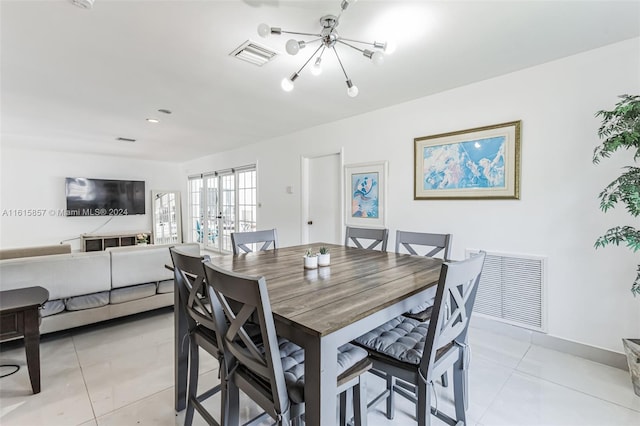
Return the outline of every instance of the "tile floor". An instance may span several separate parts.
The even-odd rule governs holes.
[[[36,396],[31,394],[22,344],[15,342],[1,345],[0,364],[14,363],[22,366],[17,374],[0,379],[0,422],[3,426],[66,425],[182,425],[185,412],[176,415],[173,410],[173,321],[171,310],[164,309],[107,323],[44,336],[41,343],[42,392]],[[627,372],[473,327],[471,331],[472,361],[470,369],[470,403],[468,418],[470,425],[574,425],[587,426],[640,425],[640,398],[633,394]],[[413,405],[398,397],[398,407],[394,421],[389,420],[377,409],[368,414],[369,425],[414,425]],[[216,362],[203,354],[202,386],[212,386],[217,380]],[[439,388],[439,409],[450,411],[450,391]],[[248,400],[241,404],[244,419],[252,418],[259,411]],[[368,383],[371,394],[382,388],[382,382],[369,374]],[[213,397],[208,404],[215,408],[218,402]],[[194,424],[205,424],[197,414]],[[435,425],[444,424],[434,420]]]

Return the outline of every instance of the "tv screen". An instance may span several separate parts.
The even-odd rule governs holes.
[[[67,216],[120,216],[145,214],[145,182],[141,181],[76,178],[66,177],[66,202]]]

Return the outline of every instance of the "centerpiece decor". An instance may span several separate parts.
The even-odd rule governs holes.
[[[317,253],[313,252],[311,248],[308,248],[303,258],[304,260],[304,268],[307,269],[317,269],[318,265],[318,258]]]

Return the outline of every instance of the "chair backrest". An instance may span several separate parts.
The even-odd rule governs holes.
[[[388,236],[388,229],[358,228],[347,226],[345,234],[345,246],[350,246],[351,242],[356,248],[365,248],[371,250],[377,249],[377,246],[381,245],[380,250],[386,252]],[[370,244],[369,245],[365,247],[366,244]]]
[[[235,232],[231,233],[231,239],[233,250],[233,254],[236,255],[243,251],[246,253],[253,252],[252,248],[248,247],[247,244],[262,243],[264,244],[257,250],[262,251],[273,248],[274,250],[278,246],[276,229],[275,229],[249,232]]]
[[[463,261],[443,264],[437,288],[435,300],[425,343],[423,354],[419,368],[423,376],[429,383],[433,378],[431,373],[438,350],[451,344],[465,346],[469,322],[476,296],[485,258],[485,251],[480,253]]]
[[[212,298],[208,286],[207,287],[202,265],[204,261],[209,261],[208,256],[200,257],[186,254],[171,246],[170,251],[174,267],[174,278],[179,294],[179,300],[187,314],[187,322],[189,330],[193,330],[198,323],[211,330],[216,331],[216,326],[214,308],[207,302]]]
[[[205,263],[204,268],[207,281],[212,288],[217,300],[223,310],[225,319],[224,323],[218,325],[222,339],[226,362],[231,370],[238,374],[246,372],[266,380],[269,384],[253,388],[263,400],[267,398],[269,407],[262,407],[275,418],[289,409],[289,401],[271,306],[264,277],[256,277],[239,274],[218,267],[210,263]],[[260,345],[256,345],[256,336],[248,328],[255,327],[256,318],[260,329]],[[268,385],[270,392],[264,393],[260,391]]]
[[[413,255],[419,255],[415,246],[427,247],[427,252],[423,256],[434,257],[440,253],[442,257],[447,262],[450,258],[450,254],[451,234],[445,234],[423,233],[402,231],[398,230],[396,233],[395,252],[402,254],[403,250]]]

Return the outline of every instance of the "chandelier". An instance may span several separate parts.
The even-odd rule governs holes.
[[[332,15],[325,15],[320,18],[321,29],[320,33],[309,33],[285,31],[278,27],[271,27],[263,22],[258,27],[258,34],[262,37],[266,37],[272,34],[290,34],[316,38],[304,41],[293,39],[288,40],[286,44],[286,51],[291,55],[295,55],[308,45],[319,42],[319,46],[300,68],[288,78],[283,79],[281,85],[282,89],[287,92],[293,90],[294,83],[302,71],[311,61],[315,56],[315,60],[311,70],[312,75],[319,75],[322,71],[321,67],[323,54],[328,49],[333,51],[346,79],[347,93],[350,97],[356,97],[359,91],[348,76],[336,49],[337,44],[346,46],[357,51],[377,65],[383,64],[384,58],[383,52],[391,53],[392,47],[390,43],[375,41],[371,43],[363,41],[344,38],[339,35],[336,29],[339,24],[339,20],[342,14],[351,3],[355,3],[358,0],[341,0],[341,10],[338,16]],[[352,43],[370,46],[373,49],[361,48]]]

